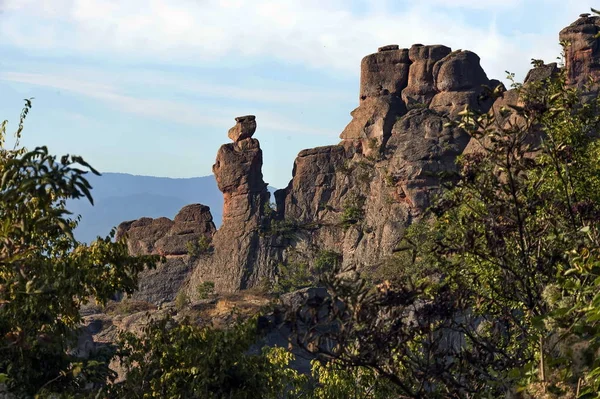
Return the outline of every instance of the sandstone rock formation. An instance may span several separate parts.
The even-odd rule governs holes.
[[[446,46],[417,44],[408,49],[393,45],[384,46],[361,61],[359,105],[351,114],[353,118],[341,134],[339,144],[300,151],[294,163],[293,177],[288,186],[275,193],[276,211],[271,210],[269,194],[262,176],[262,153],[259,142],[252,137],[256,129],[255,116],[238,117],[227,135],[233,142],[219,148],[213,171],[224,197],[223,224],[216,233],[208,210],[198,207],[181,212],[173,221],[166,219],[142,219],[120,225],[119,236],[127,232],[131,253],[159,253],[167,256],[168,262],[159,271],[146,273],[141,279],[139,297],[158,304],[161,289],[167,290],[163,297],[172,298],[181,286],[192,297],[197,286],[206,281],[214,281],[217,292],[230,292],[259,286],[275,277],[278,263],[313,262],[321,250],[343,253],[343,264],[361,267],[374,265],[387,261],[400,242],[407,226],[420,217],[443,182],[456,171],[455,158],[468,151],[478,151],[477,145],[464,131],[446,124],[467,106],[480,112],[494,111],[497,115],[502,107],[524,104],[517,90],[505,90],[499,81],[487,78],[475,53],[463,50],[453,51]],[[584,16],[560,33],[561,40],[568,40],[566,66],[569,82],[579,87],[589,78],[600,78],[598,39],[593,38],[600,29],[600,18]],[[200,236],[211,238],[212,252],[193,257],[183,251],[184,243]],[[558,65],[537,63],[527,76],[525,85],[548,78],[560,72]],[[487,89],[497,88],[502,95],[493,102]],[[514,122],[515,114],[505,118]]]
[[[237,122],[235,126],[231,128],[228,132],[228,137],[235,142],[246,139],[247,138],[251,138],[256,130],[256,126],[257,127],[254,115],[247,115],[234,118]]]
[[[390,45],[379,48],[377,53],[364,57],[361,62],[360,101],[370,98],[387,95],[400,96],[402,91],[408,84],[409,69],[411,62],[409,55],[408,49],[399,49],[399,45]]]
[[[581,89],[587,83],[589,79],[596,83],[600,82],[600,55],[599,40],[596,36],[600,30],[600,17],[583,14],[580,18],[560,32],[559,37],[560,41],[566,43],[565,65],[567,72],[567,76],[569,83]]]
[[[140,289],[134,294],[133,298],[159,304],[173,300],[193,268],[193,259],[189,256],[190,246],[196,245],[203,236],[209,243],[216,230],[209,207],[199,204],[193,204],[183,207],[172,222],[169,218],[144,218],[120,224],[117,230],[116,239],[126,236],[129,252],[136,255],[149,254],[161,255],[166,257],[166,262],[160,265],[154,270],[146,270],[140,274]]]
[[[234,143],[226,144],[219,149],[213,169],[218,185],[224,196],[223,220],[221,226],[213,238],[214,251],[210,256],[199,260],[191,277],[191,286],[190,295],[193,295],[193,287],[204,281],[214,282],[217,291],[234,291],[256,285],[262,280],[273,276],[273,268],[267,258],[268,247],[260,233],[261,224],[269,203],[270,194],[267,189],[267,183],[263,182],[262,167],[262,152],[258,140],[250,137],[238,137]],[[235,118],[238,123],[234,129],[246,123],[256,126],[253,118],[249,123],[247,117]]]
[[[409,58],[412,63],[409,70],[408,85],[402,92],[402,98],[409,108],[416,107],[428,106],[436,93],[435,83],[434,68],[435,64],[451,53],[451,49],[445,46],[439,45],[432,45],[424,46],[420,44],[414,44],[409,51]]]
[[[454,117],[467,106],[472,109],[476,109],[484,111],[490,108],[491,100],[482,99],[484,88],[492,85],[487,76],[480,65],[480,58],[474,53],[470,51],[456,51],[449,54],[434,65],[433,71],[434,81],[434,86],[437,93],[433,97],[430,104],[431,109],[443,113],[447,113],[452,117]]]

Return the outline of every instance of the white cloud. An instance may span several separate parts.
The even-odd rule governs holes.
[[[466,8],[477,9],[510,8],[517,6],[524,2],[520,0],[422,0],[424,4],[446,7],[447,8]]]
[[[146,117],[155,118],[200,127],[211,126],[226,129],[234,124],[232,116],[244,114],[246,110],[241,108],[219,108],[209,107],[204,104],[193,104],[147,97],[141,98],[123,92],[112,86],[64,76],[34,73],[12,72],[0,72],[0,80],[27,84],[52,88],[81,95],[102,101],[116,109]],[[259,125],[265,129],[282,132],[325,135],[332,134],[331,131],[304,125],[286,119],[265,110],[260,110]]]
[[[511,69],[522,74],[527,69],[531,52],[536,50],[542,56],[552,56],[558,52],[556,29],[552,36],[512,34],[501,34],[493,27],[482,27],[447,12],[448,8],[484,9],[493,15],[496,11],[519,7],[527,9],[526,2],[515,0],[430,0],[407,4],[402,11],[393,12],[388,2],[366,0],[368,13],[364,14],[351,12],[344,1],[298,0],[6,0],[5,8],[11,13],[0,25],[0,43],[15,45],[19,47],[61,53],[72,53],[179,64],[235,64],[241,60],[259,60],[271,57],[280,61],[357,75],[360,59],[381,45],[395,42],[407,47],[414,43],[441,43],[457,48],[470,49],[479,54],[490,76],[504,78],[504,69]],[[536,4],[564,16],[567,23],[588,6],[581,0],[532,2],[532,19],[536,18]]]

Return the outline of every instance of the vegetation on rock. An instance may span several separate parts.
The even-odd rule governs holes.
[[[83,336],[81,306],[92,300],[102,305],[122,293],[131,294],[138,286],[137,276],[143,269],[156,267],[159,256],[130,256],[124,241],[113,242],[112,235],[88,245],[77,242],[71,233],[77,224],[65,207],[67,200],[85,197],[93,201],[85,173],[98,173],[80,157],[66,155],[57,159],[44,146],[29,151],[18,144],[31,103],[27,99],[12,148],[6,145],[6,121],[0,128],[0,390],[22,397],[316,398],[496,398],[514,394],[523,397],[600,398],[600,174],[600,103],[597,86],[572,85],[573,71],[566,67],[507,91],[501,86],[469,95],[496,101],[482,113],[466,106],[456,121],[432,131],[470,138],[469,150],[457,159],[456,177],[437,180],[418,154],[412,165],[424,166],[418,177],[435,182],[422,185],[413,199],[429,203],[423,192],[442,181],[449,184],[409,228],[393,257],[383,264],[364,269],[331,251],[321,251],[311,263],[280,263],[273,291],[280,294],[308,287],[322,287],[293,294],[285,322],[294,329],[293,343],[312,355],[312,371],[304,376],[291,366],[295,356],[282,347],[259,348],[261,340],[282,318],[280,313],[242,317],[226,299],[215,303],[229,314],[220,328],[199,325],[168,307],[140,331],[122,333],[115,347],[83,353],[77,342]],[[260,167],[263,156],[257,141],[251,138],[255,127],[252,117],[240,119],[232,134],[236,143],[221,147],[216,173],[221,188],[230,195],[224,232],[237,230],[234,222],[245,222],[254,237],[243,245],[245,255],[257,255],[260,229],[268,222],[267,233],[291,240],[304,225],[279,219],[269,205]],[[434,59],[438,76],[451,72],[460,60],[474,72],[469,88],[488,81],[473,52],[453,52],[445,46],[415,46],[407,51],[391,47],[366,59],[379,71],[388,57],[415,81]],[[389,95],[391,89],[408,104],[428,103],[400,123],[430,121],[431,127],[441,120],[428,104],[458,89],[452,79],[443,80],[446,92],[435,91],[434,82],[424,81],[423,92],[414,88],[377,85],[373,74],[361,86],[361,101],[372,104],[374,96]],[[365,198],[344,192],[345,206],[331,230],[343,231],[365,218]],[[303,154],[326,164],[331,157],[343,160],[343,147],[330,147]],[[188,253],[194,258],[211,250],[209,239],[191,243]],[[201,298],[211,297],[216,284],[202,279],[196,294]],[[448,140],[433,146],[453,160],[456,151]],[[118,358],[125,374],[119,383],[108,364]],[[175,300],[175,309],[183,310],[190,301],[183,289]],[[127,300],[113,307],[121,313],[139,309]],[[242,160],[246,169],[233,172],[225,167]],[[226,240],[217,236],[218,251],[224,251]],[[411,140],[389,136],[399,146]],[[406,154],[431,147],[406,147]],[[400,182],[387,174],[388,187]],[[253,275],[264,284],[266,272]],[[546,68],[539,60],[532,60],[535,68]],[[211,235],[214,229],[211,217],[206,219]],[[420,68],[409,68],[409,55]],[[371,232],[347,229],[358,236]],[[313,172],[311,161],[300,166]],[[370,181],[370,172],[362,177],[363,184]],[[334,171],[319,176],[333,179]],[[321,208],[321,197],[311,207]],[[247,209],[248,197],[256,207]],[[245,180],[243,188],[233,183]]]
[[[511,104],[482,115],[466,109],[457,124],[478,143],[477,150],[459,158],[459,178],[437,201],[420,224],[413,226],[395,262],[374,274],[379,284],[372,286],[359,274],[332,274],[323,280],[332,296],[326,305],[330,315],[324,319],[310,312],[298,322],[301,331],[310,331],[303,341],[306,349],[329,361],[368,368],[395,385],[405,397],[498,397],[515,390],[536,397],[549,394],[558,397],[598,397],[599,367],[596,354],[600,344],[599,246],[600,196],[600,145],[597,139],[600,126],[600,101],[595,91],[584,93],[567,85],[564,74],[518,88],[523,105]],[[341,322],[339,329],[324,328]]]

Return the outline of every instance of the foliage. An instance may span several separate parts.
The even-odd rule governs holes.
[[[277,213],[276,205],[273,203],[269,202],[265,202],[263,206],[263,215],[267,218],[271,219],[276,217]]]
[[[333,251],[320,251],[315,260],[312,268],[306,263],[299,263],[295,262],[288,264],[280,263],[278,266],[278,272],[273,289],[274,294],[280,294],[290,292],[304,288],[313,287],[318,285],[323,274],[338,268],[341,263],[342,259],[341,255]]]
[[[316,383],[314,388],[310,391],[310,397],[316,399],[386,399],[397,396],[397,391],[394,386],[384,379],[379,376],[374,370],[364,367],[348,367],[335,361],[323,363],[315,360],[312,364],[311,376]]]
[[[265,233],[269,235],[291,240],[295,238],[297,234],[300,229],[300,227],[297,221],[290,219],[285,219],[281,220],[275,219],[271,219],[268,227]]]
[[[201,299],[206,299],[213,295],[215,286],[214,282],[210,281],[204,281],[198,286],[197,290],[198,298]]]
[[[323,250],[318,253],[315,259],[314,266],[314,270],[318,277],[333,270],[337,270],[340,268],[342,260],[343,260],[342,255],[334,251],[327,250]]]
[[[346,229],[355,224],[359,223],[364,217],[364,206],[365,198],[359,195],[355,195],[347,199],[344,203],[341,216],[340,217],[340,224]]]
[[[186,244],[186,248],[189,256],[194,258],[198,258],[199,256],[211,253],[213,250],[211,239],[205,235],[201,235],[197,240],[188,241]]]
[[[405,232],[401,243],[394,251],[393,255],[379,265],[369,267],[364,269],[365,277],[373,284],[380,284],[386,281],[396,284],[403,284],[409,287],[414,288],[420,286],[425,283],[436,281],[436,274],[438,267],[434,251],[435,233],[433,229],[433,221],[425,219],[414,223],[407,228]]]
[[[184,289],[181,289],[177,294],[176,298],[175,299],[175,305],[176,309],[180,311],[187,307],[190,301],[190,300],[187,294]]]
[[[374,287],[353,270],[329,274],[324,280],[331,297],[321,305],[328,309],[327,317],[308,310],[295,319],[303,346],[321,358],[347,365],[366,367],[388,379],[406,397],[499,397],[513,390],[554,392],[564,396],[578,392],[595,396],[600,382],[600,362],[594,363],[600,340],[598,325],[600,310],[597,226],[600,216],[600,146],[595,138],[600,127],[600,104],[596,93],[581,93],[567,85],[564,72],[558,77],[523,86],[516,84],[523,105],[493,108],[485,115],[466,109],[455,124],[479,143],[479,150],[459,158],[459,176],[437,201],[423,221],[411,228],[393,261],[383,270],[371,271],[370,280],[380,283]],[[501,96],[501,89],[490,90],[490,96]]]
[[[253,398],[281,398],[287,389],[292,395],[298,390],[303,380],[297,372],[287,367],[293,356],[283,348],[265,348],[261,353],[255,353],[249,349],[258,340],[257,319],[253,318],[245,322],[238,323],[231,329],[220,330],[212,328],[202,328],[184,322],[180,324],[171,319],[164,319],[147,326],[141,338],[128,332],[121,337],[119,357],[127,373],[127,379],[122,383],[106,388],[112,397],[140,398],[145,397],[170,398],[230,398],[234,399]]]
[[[145,266],[154,267],[158,257],[130,257],[124,242],[112,243],[112,236],[98,239],[89,245],[79,243],[73,237],[73,230],[77,223],[65,208],[66,200],[86,198],[91,202],[90,186],[85,177],[88,171],[99,174],[79,156],[64,155],[58,158],[50,153],[45,146],[29,151],[19,145],[25,119],[32,105],[27,99],[20,120],[14,147],[10,149],[5,147],[7,122],[0,124],[0,378],[9,390],[20,396],[57,392],[66,393],[80,390],[89,383],[104,382],[109,374],[106,358],[99,354],[85,361],[76,357],[75,345],[81,320],[79,307],[92,299],[103,305],[117,292],[132,293],[137,286],[137,275]]]
[[[346,159],[342,164],[338,166],[337,171],[341,172],[342,174],[347,176],[351,175],[351,174],[355,167],[350,160]]]
[[[384,177],[384,179],[386,187],[395,187],[397,183],[397,178],[392,174],[386,171]]]
[[[281,294],[312,286],[314,282],[308,264],[293,262],[291,263],[279,263],[277,267],[278,273],[273,288],[273,292],[276,294]]]

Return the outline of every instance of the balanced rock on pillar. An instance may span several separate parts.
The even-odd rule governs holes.
[[[235,118],[237,124],[228,131],[228,137],[235,142],[238,142],[245,139],[252,137],[255,132],[257,127],[255,117],[254,115],[248,115],[244,116],[240,116]]]

